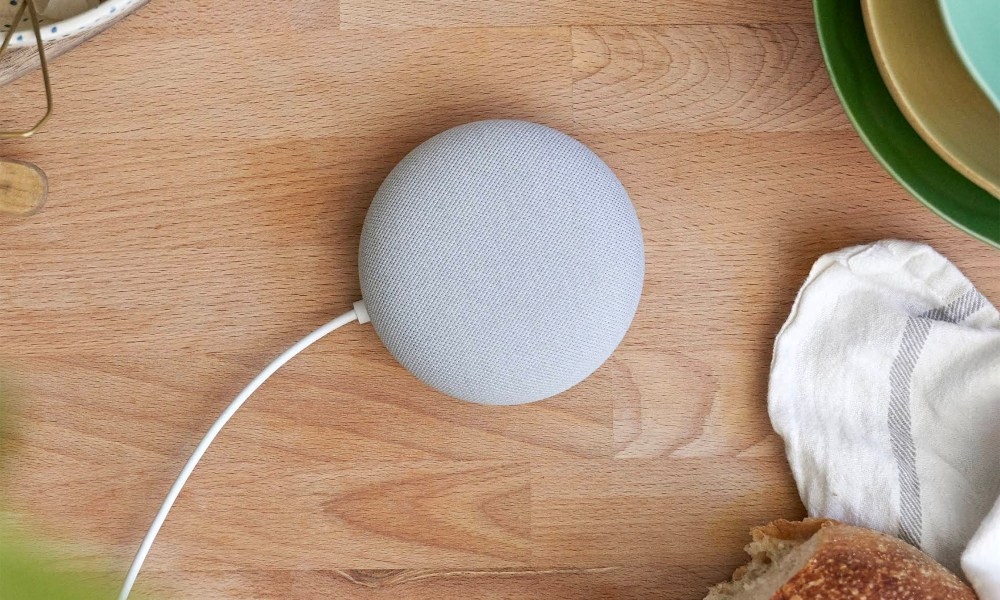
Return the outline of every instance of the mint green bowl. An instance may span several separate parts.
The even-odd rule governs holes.
[[[939,5],[946,28],[958,53],[972,76],[998,109],[1000,111],[1000,0],[938,0]]]
[[[860,136],[875,157],[900,183],[909,193],[947,221],[978,239],[1000,248],[1000,201],[968,180],[944,161],[921,138],[909,124],[896,105],[880,75],[869,44],[859,0],[814,0],[814,9],[820,43],[831,79],[847,114]]]

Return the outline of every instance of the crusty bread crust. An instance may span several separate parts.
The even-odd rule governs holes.
[[[820,541],[809,561],[772,596],[772,600],[807,600],[812,599],[837,600],[976,600],[976,594],[956,576],[921,551],[898,539],[870,530],[851,526],[830,520],[809,519],[799,522],[779,520],[751,531],[755,541],[766,537],[803,542],[815,535],[820,536]]]
[[[752,528],[750,533],[754,540],[758,541],[766,537],[782,540],[798,542],[805,542],[823,528],[835,525],[849,527],[832,519],[813,519],[807,518],[800,521],[790,521],[782,519],[773,521],[763,526]]]

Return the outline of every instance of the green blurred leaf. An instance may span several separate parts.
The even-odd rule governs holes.
[[[100,600],[116,598],[119,581],[110,572],[95,564],[92,569],[82,569],[74,559],[74,571],[67,568],[67,560],[55,558],[66,554],[53,551],[51,546],[31,535],[16,521],[16,516],[5,512],[3,508],[6,498],[7,484],[4,466],[16,459],[17,429],[15,402],[16,394],[9,381],[0,374],[0,600]]]
[[[106,575],[83,574],[59,570],[54,562],[40,557],[39,552],[22,540],[16,539],[14,534],[7,527],[0,531],[0,599],[7,600],[90,600],[113,599],[116,595],[115,587]]]

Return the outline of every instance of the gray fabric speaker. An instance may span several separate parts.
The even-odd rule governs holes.
[[[524,121],[494,120],[469,123],[442,132],[414,149],[391,171],[377,192],[366,217],[360,242],[359,267],[362,296],[376,333],[394,357],[413,374],[437,390],[460,399],[485,404],[521,404],[556,395],[586,378],[612,354],[629,327],[639,303],[644,275],[644,251],[640,226],[627,192],[608,166],[584,144],[551,128]]]

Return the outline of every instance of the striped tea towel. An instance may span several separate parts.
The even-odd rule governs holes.
[[[815,263],[775,341],[769,388],[769,413],[776,431],[784,438],[787,455],[803,501],[811,516],[832,518],[893,534],[919,547],[955,572],[961,566],[983,600],[1000,600],[1000,314],[949,261],[925,244],[888,240],[826,254]]]

